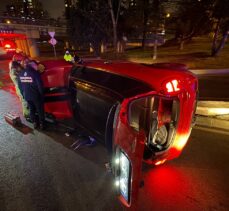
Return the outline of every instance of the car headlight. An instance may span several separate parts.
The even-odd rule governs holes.
[[[129,204],[130,200],[130,194],[131,176],[131,164],[127,156],[121,151],[120,151],[118,159],[117,157],[115,162],[117,166],[118,164],[119,166],[119,173],[117,176],[116,181],[116,185],[119,189],[120,193]]]

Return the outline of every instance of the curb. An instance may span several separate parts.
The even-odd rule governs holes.
[[[197,104],[196,114],[202,116],[208,116],[229,115],[229,102],[227,101],[198,101]],[[229,121],[229,118],[228,119]]]
[[[217,129],[225,130],[229,131],[229,102],[223,101],[198,101],[196,112],[196,125],[199,126]]]
[[[221,119],[213,118],[205,116],[201,116],[197,115],[196,118],[196,124],[197,126],[201,126],[210,128],[221,129],[229,131],[229,121]]]
[[[229,74],[229,69],[189,69],[189,71],[197,75],[210,75],[214,74],[212,75],[217,74]]]

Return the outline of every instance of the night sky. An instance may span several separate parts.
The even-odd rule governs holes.
[[[43,8],[48,11],[49,15],[54,18],[56,18],[62,16],[65,8],[64,5],[64,0],[40,0],[43,5]]]
[[[63,15],[64,7],[64,0],[40,0],[43,5],[44,10],[47,10],[49,13],[51,17],[55,18],[59,17]],[[10,0],[0,0],[0,16],[1,16],[3,11],[5,10],[5,6],[11,2]]]

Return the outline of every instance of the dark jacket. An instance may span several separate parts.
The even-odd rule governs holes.
[[[19,73],[19,77],[18,84],[20,90],[25,100],[30,101],[43,100],[43,94],[44,96],[43,89],[43,84],[41,78],[40,73],[35,70],[31,67],[28,66],[27,68]]]

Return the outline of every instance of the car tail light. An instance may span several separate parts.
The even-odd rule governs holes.
[[[180,81],[176,79],[172,79],[172,80],[167,81],[164,83],[163,84],[162,88],[162,92],[166,94],[173,94],[177,93],[181,90],[181,86]]]
[[[11,45],[9,44],[5,44],[5,48],[9,49],[10,47],[11,49]]]

